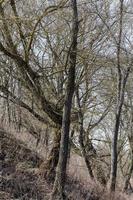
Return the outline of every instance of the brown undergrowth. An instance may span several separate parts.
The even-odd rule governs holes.
[[[0,130],[0,200],[48,200],[50,194],[52,190],[52,182],[47,182],[41,175],[40,177],[39,168],[40,164],[44,161],[42,157],[37,153],[29,149],[25,143],[17,139],[12,135]],[[123,200],[130,199],[130,197],[128,198],[122,194],[122,196],[118,191],[115,196],[110,196],[110,195],[106,188],[104,188],[97,183],[91,180],[87,182],[86,180],[82,180],[79,178],[73,178],[76,176],[70,172],[72,171],[69,168],[69,174],[67,179],[67,183],[65,189],[66,194],[70,200]]]

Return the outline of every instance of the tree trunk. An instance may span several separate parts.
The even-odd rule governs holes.
[[[100,162],[100,160],[99,162],[97,157],[95,158],[96,168],[95,166],[96,173],[96,177],[98,181],[101,185],[106,186],[107,182],[107,177],[105,176],[105,172]]]
[[[118,113],[116,114],[116,118],[115,125],[114,134],[112,144],[112,158],[111,162],[112,160],[111,167],[111,183],[110,187],[111,191],[115,191],[116,182],[117,172],[117,158],[118,156],[117,151],[118,135],[120,123],[121,111],[122,107],[121,107],[119,108],[118,109]]]
[[[68,153],[69,136],[70,122],[71,112],[73,93],[74,95],[75,83],[75,69],[76,63],[77,49],[77,45],[78,25],[78,18],[77,5],[77,1],[75,0],[71,0],[72,7],[73,11],[73,18],[72,37],[72,43],[70,53],[70,58],[69,56],[70,61],[70,65],[68,75],[68,79],[66,91],[65,102],[63,110],[62,129],[61,138],[60,149],[58,166],[57,167],[56,176],[53,188],[53,191],[51,196],[51,200],[65,200],[64,189],[66,178],[66,172]]]
[[[55,177],[55,173],[59,158],[60,141],[61,137],[61,131],[60,127],[58,128],[57,129],[54,136],[53,142],[53,146],[50,152],[47,160],[45,161],[47,162],[42,163],[40,167],[41,175],[43,175],[47,180],[52,181],[53,181]]]
[[[86,151],[84,144],[83,133],[84,132],[83,127],[83,116],[80,108],[79,115],[79,119],[80,129],[79,142],[81,149],[82,155],[85,161],[87,169],[88,169],[89,174],[92,179],[94,178],[93,172],[91,166],[90,159],[87,154]]]
[[[128,136],[130,146],[131,154],[131,162],[129,172],[126,178],[124,188],[123,190],[125,193],[130,185],[130,180],[133,173],[133,134],[132,129],[133,117],[132,115],[131,126],[131,136]]]
[[[124,190],[122,191],[126,192],[128,188],[129,184],[130,186],[130,181],[133,171],[133,153],[132,155],[131,165],[129,171],[129,172],[125,181]]]

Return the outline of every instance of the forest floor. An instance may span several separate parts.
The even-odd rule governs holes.
[[[1,141],[0,148],[0,200],[48,200],[52,189],[52,183],[47,182],[44,178],[39,175],[39,165],[43,162],[43,158],[36,152],[32,150],[23,142],[17,139],[12,135],[0,130],[0,143]],[[65,191],[70,200],[107,200],[111,199],[105,191],[104,192],[105,188],[101,188],[97,190],[97,192],[92,189],[91,190],[87,189],[86,185],[80,181],[74,178],[69,174],[66,186]],[[124,195],[118,194],[115,198],[113,197],[112,199],[118,199],[121,200],[130,199],[130,197],[124,197]]]

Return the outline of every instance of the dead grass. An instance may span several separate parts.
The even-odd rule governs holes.
[[[50,194],[52,190],[52,183],[47,183],[43,178],[38,175],[39,168],[38,167],[43,160],[42,156],[41,156],[36,152],[32,150],[23,142],[18,139],[10,134],[0,131],[1,150],[0,152],[1,158],[0,162],[1,170],[0,168],[1,173],[0,180],[0,200],[48,200]],[[70,200],[132,200],[132,196],[127,196],[119,191],[115,192],[115,196],[109,194],[108,189],[101,186],[100,184],[89,179],[87,171],[84,163],[82,159],[75,155],[71,156],[70,165],[68,169],[68,177],[66,186],[65,191]],[[1,157],[3,152],[3,158]]]

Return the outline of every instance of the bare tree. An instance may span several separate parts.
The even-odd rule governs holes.
[[[120,11],[119,28],[119,32],[117,48],[117,67],[118,75],[117,85],[118,83],[117,92],[117,101],[115,118],[115,122],[114,133],[112,143],[112,150],[111,167],[111,182],[110,187],[111,191],[114,191],[116,186],[117,170],[117,160],[118,156],[117,147],[119,130],[121,118],[123,104],[124,102],[125,89],[131,66],[127,67],[127,68],[125,71],[125,73],[123,73],[121,65],[121,56],[122,40],[123,22],[123,8],[124,0],[120,0]]]
[[[61,140],[60,147],[59,160],[57,168],[55,181],[52,195],[51,199],[58,199],[63,200],[64,198],[64,187],[66,179],[66,172],[68,153],[69,136],[70,122],[71,114],[72,100],[74,92],[75,86],[75,69],[76,65],[77,49],[77,44],[78,30],[78,26],[79,22],[78,21],[78,17],[77,2],[76,0],[72,0],[71,2],[73,13],[73,19],[72,24],[73,22],[72,29],[72,42],[70,52],[70,65],[68,75],[68,79],[66,91],[65,101],[63,111],[62,127]]]

